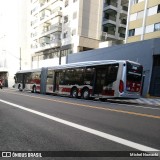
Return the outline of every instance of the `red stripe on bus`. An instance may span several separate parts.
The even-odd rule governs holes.
[[[103,90],[102,93],[102,95],[113,96],[114,96],[114,90]]]
[[[71,88],[62,88],[62,92],[69,92],[70,94]]]

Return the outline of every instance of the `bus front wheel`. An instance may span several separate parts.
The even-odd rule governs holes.
[[[21,85],[19,83],[18,88],[19,89],[17,90],[22,91]]]
[[[78,97],[78,89],[77,88],[73,88],[71,91],[71,97],[76,98]]]
[[[85,88],[82,93],[82,98],[85,99],[89,99],[90,97],[90,92],[88,88]]]

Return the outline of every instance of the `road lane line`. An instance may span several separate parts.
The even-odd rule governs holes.
[[[151,152],[151,151],[158,152],[160,151],[160,150],[143,145],[127,140],[116,136],[110,135],[112,134],[108,134],[104,132],[103,132],[90,128],[84,126],[68,121],[52,116],[38,111],[27,108],[23,106],[18,105],[10,102],[8,102],[4,100],[0,99],[0,102],[7,104],[7,105],[15,107],[20,109],[23,110],[27,111],[46,118],[60,123],[75,128],[89,133],[112,141],[129,147],[132,148],[142,151]]]
[[[25,97],[29,97],[38,99],[45,100],[53,102],[64,103],[62,104],[67,104],[75,106],[85,107],[87,108],[96,109],[108,111],[120,113],[132,115],[151,118],[157,119],[160,119],[160,116],[156,116],[154,115],[141,113],[133,112],[122,110],[113,109],[100,107],[101,106],[93,106],[85,104],[75,103],[65,101],[57,100],[46,98],[35,96],[26,95],[22,94],[14,93],[10,92],[11,94],[20,95]]]

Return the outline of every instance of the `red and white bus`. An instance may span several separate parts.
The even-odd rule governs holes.
[[[75,63],[72,63],[64,65],[43,68],[35,70],[21,71],[17,72],[15,78],[15,82],[16,82],[15,86],[20,90],[24,89],[34,92],[49,93],[53,93],[59,95],[65,95],[73,97],[80,97],[86,99],[92,98],[90,97],[103,99],[112,98],[139,98],[141,91],[143,68],[140,64],[132,61],[124,60],[104,60],[102,61],[91,61]]]

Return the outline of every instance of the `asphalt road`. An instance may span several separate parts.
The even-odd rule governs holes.
[[[151,106],[148,107],[114,103],[95,101],[85,101],[81,99],[76,99],[65,97],[35,94],[26,92],[19,92],[15,90],[4,89],[0,91],[0,151],[68,151],[96,151],[106,151],[113,154],[119,154],[119,151],[126,151],[132,152],[136,151],[153,151],[159,154],[158,150],[160,150],[160,108]],[[94,158],[84,157],[79,159],[106,159],[115,160],[124,159],[122,160],[134,159],[144,159],[139,156],[137,157],[127,157],[123,158],[117,157],[104,157],[102,158],[98,157]],[[75,157],[61,158],[54,157],[50,158],[43,158],[46,159],[78,159]],[[159,159],[155,157],[146,157],[144,158],[150,160]],[[115,151],[113,153],[108,151]],[[121,153],[125,155],[125,152]]]

